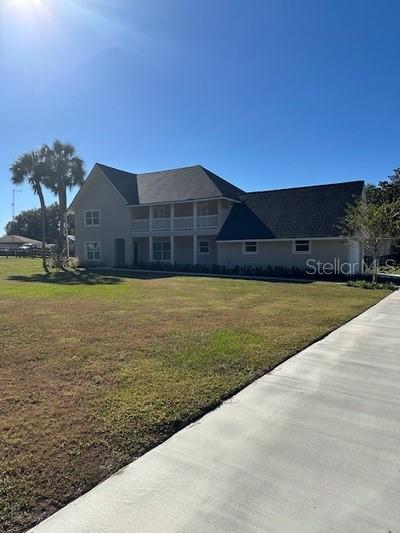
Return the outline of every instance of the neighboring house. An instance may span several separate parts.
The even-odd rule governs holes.
[[[0,238],[0,250],[6,250],[4,249],[12,250],[17,249],[24,245],[29,245],[36,248],[41,248],[42,242],[37,240],[17,235],[6,235]]]
[[[357,242],[342,235],[338,227],[348,205],[360,199],[364,193],[364,182],[360,181],[247,193],[199,165],[191,167],[141,174],[129,173],[100,164],[96,164],[69,208],[75,212],[76,253],[82,265],[131,266],[146,263],[221,265],[232,268],[238,265],[298,267],[305,270],[307,259],[312,258],[324,262],[361,263],[361,252]]]

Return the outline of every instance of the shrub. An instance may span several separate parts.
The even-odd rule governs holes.
[[[311,277],[304,272],[306,271],[293,267],[288,268],[269,265],[265,267],[245,265],[236,265],[230,268],[222,265],[181,264],[157,263],[138,263],[132,266],[133,268],[147,270],[202,273],[207,274],[235,275],[246,276],[275,277],[301,278],[306,279]]]
[[[79,267],[79,259],[76,257],[69,257],[67,260],[67,264],[66,266],[70,268],[75,269]]]
[[[392,290],[396,290],[396,286],[394,284],[386,282],[387,283],[373,283],[372,281],[360,280],[351,280],[347,282],[347,286],[352,287],[368,289],[379,289]]]

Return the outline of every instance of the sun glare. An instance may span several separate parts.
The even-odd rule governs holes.
[[[18,19],[19,21],[23,20],[32,21],[33,17],[35,19],[40,17],[40,20],[48,11],[48,0],[0,0],[0,3],[4,2],[2,7],[5,7],[9,17],[13,17],[13,14],[18,15]]]
[[[10,6],[22,10],[26,9],[25,10],[29,9],[42,7],[43,3],[43,0],[10,0],[9,3]]]

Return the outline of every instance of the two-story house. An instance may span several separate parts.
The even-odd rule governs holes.
[[[322,262],[351,263],[355,272],[361,263],[361,251],[357,242],[341,234],[339,225],[347,206],[363,197],[364,182],[360,181],[268,191],[247,193],[199,165],[185,168],[140,174],[136,174],[96,164],[69,208],[75,212],[76,252],[81,264],[114,267],[152,263],[224,265],[229,268],[239,265],[263,266],[306,267],[306,260],[312,258]]]

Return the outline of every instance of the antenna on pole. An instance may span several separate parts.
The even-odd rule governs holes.
[[[12,189],[12,217],[14,220],[15,216],[15,193],[18,192],[22,192],[21,190],[17,189]]]

